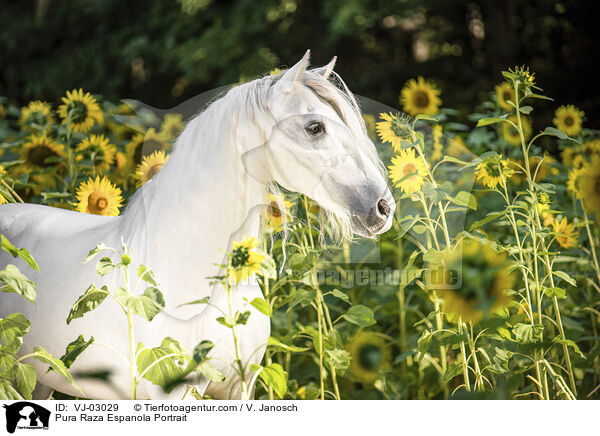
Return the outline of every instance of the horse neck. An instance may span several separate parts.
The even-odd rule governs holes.
[[[239,141],[259,141],[261,135],[257,126],[248,124],[240,125],[235,110],[223,110],[227,102],[226,97],[212,105],[202,114],[190,122],[178,140],[175,150],[161,172],[135,194],[124,216],[123,232],[136,257],[154,270],[167,304],[166,311],[175,316],[188,317],[198,313],[204,306],[188,306],[177,308],[179,305],[211,295],[208,277],[217,275],[225,255],[234,240],[239,240],[243,236],[258,237],[260,218],[258,205],[262,202],[265,186],[246,172],[240,155],[248,146]]]

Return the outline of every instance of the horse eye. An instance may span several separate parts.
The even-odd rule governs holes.
[[[305,129],[308,134],[312,136],[318,136],[324,133],[325,132],[325,128],[323,124],[323,123],[316,121],[312,121],[305,126]]]

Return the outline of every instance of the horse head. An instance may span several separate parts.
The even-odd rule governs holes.
[[[339,76],[333,72],[334,58],[330,64],[322,68],[307,70],[309,51],[298,63],[283,73],[265,79],[271,80],[266,108],[272,117],[272,123],[266,135],[267,141],[260,149],[260,160],[270,179],[288,190],[309,196],[335,217],[341,228],[369,238],[386,231],[391,227],[395,208],[395,202],[386,180],[384,168],[369,137],[357,103]]]

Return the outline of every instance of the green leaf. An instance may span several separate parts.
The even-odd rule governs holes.
[[[463,363],[461,362],[459,363],[454,363],[448,366],[444,374],[443,379],[445,381],[450,381],[450,380],[463,372]]]
[[[149,348],[144,348],[142,343],[138,343],[136,362],[139,374],[144,374],[143,378],[154,384],[164,388],[171,385],[173,380],[178,379],[181,373],[180,369],[177,365],[177,360],[175,356],[165,358],[156,363],[160,359],[171,354],[169,350],[162,349],[161,347]]]
[[[545,134],[557,137],[560,139],[571,139],[566,133],[560,130],[553,127],[546,127],[543,132]]]
[[[437,203],[447,197],[452,190],[452,186],[450,182],[444,182],[441,186],[435,187],[431,182],[425,182],[422,187],[422,190],[426,198],[433,203]]]
[[[528,324],[518,323],[513,327],[512,331],[517,341],[522,344],[529,344],[536,343],[540,341],[545,327],[541,324]]]
[[[573,286],[576,286],[576,281],[570,276],[566,273],[562,271],[553,271],[553,274],[559,277],[564,280],[568,283]]]
[[[12,379],[13,377],[13,373],[16,367],[17,361],[14,355],[10,354],[0,353],[0,377]]]
[[[336,288],[331,291],[331,295],[349,304],[351,304],[350,300],[347,294],[341,291]]]
[[[562,344],[572,348],[577,354],[583,358],[585,358],[585,356],[582,352],[577,344],[573,341],[569,339],[564,339],[559,336],[557,336],[553,338],[553,342],[556,343]]]
[[[495,354],[493,358],[493,364],[491,367],[492,371],[499,374],[503,374],[509,371],[509,361],[513,354],[512,352],[496,347],[495,350]]]
[[[64,363],[66,368],[70,368],[73,363],[78,356],[90,345],[94,342],[94,338],[92,337],[86,342],[83,335],[79,335],[79,337],[68,345],[65,354],[59,359]]]
[[[36,284],[21,273],[16,266],[10,264],[5,267],[5,269],[0,272],[0,282],[4,282],[0,287],[1,290],[8,293],[15,293],[20,295],[29,301],[35,304],[36,294]]]
[[[16,366],[16,381],[17,389],[24,399],[32,400],[32,393],[36,385],[37,379],[36,372],[34,366],[30,364],[23,364],[18,362]]]
[[[216,321],[221,324],[229,328],[231,328],[233,327],[235,323],[233,319],[230,319],[232,318],[228,316],[226,317],[220,317],[216,318]]]
[[[433,334],[429,331],[427,330],[426,329],[418,340],[417,345],[417,349],[420,353],[425,354],[427,353],[431,345]]]
[[[102,257],[96,266],[96,271],[98,275],[103,276],[107,274],[119,265],[113,263],[112,259],[109,257]]]
[[[550,288],[544,288],[544,295],[550,298],[555,297],[562,299],[566,298],[566,290],[556,287],[552,287]]]
[[[177,307],[180,307],[188,305],[204,304],[208,304],[210,300],[210,297],[208,296],[198,300],[194,300],[189,302],[178,305]]]
[[[325,361],[328,366],[333,367],[340,376],[344,375],[345,371],[349,368],[350,362],[350,354],[346,350],[340,349],[336,349],[332,350],[326,350],[325,355]]]
[[[357,305],[351,307],[342,317],[347,321],[353,324],[355,324],[361,327],[364,327],[372,325],[376,323],[374,317],[372,310],[367,307],[363,305]]]
[[[212,341],[207,340],[203,340],[194,348],[193,353],[193,360],[198,363],[202,363],[206,359],[209,352],[213,349],[214,345]]]
[[[0,400],[19,400],[24,399],[14,388],[9,381],[0,379]]]
[[[435,118],[423,114],[419,114],[415,116],[415,120],[423,120],[428,121],[439,122],[439,120]]]
[[[109,294],[105,286],[101,289],[96,288],[93,283],[85,292],[73,305],[67,319],[67,325],[74,319],[79,318],[84,316],[84,314],[94,309],[104,301]]]
[[[164,297],[160,290],[154,287],[148,287],[142,295],[134,296],[130,296],[127,300],[127,306],[130,307],[133,313],[145,319],[150,322],[154,317],[164,309],[165,305]]]
[[[83,394],[84,394],[81,389],[73,379],[64,363],[61,360],[54,357],[42,347],[35,347],[34,350],[33,357],[42,362],[47,364],[55,371],[61,375],[69,380],[73,386]]]
[[[108,248],[104,245],[105,244],[101,242],[95,247],[89,251],[87,256],[83,263],[85,264],[92,260],[98,253]]]
[[[519,110],[520,112],[527,115],[531,113],[533,109],[533,107],[529,106],[523,106],[519,108]]]
[[[473,210],[477,210],[477,201],[473,195],[468,192],[464,191],[459,191],[455,197],[449,197],[449,200],[453,203],[459,206],[467,207]]]
[[[245,325],[251,313],[250,311],[247,311],[243,312],[237,312],[235,318],[235,324],[240,325]]]
[[[303,352],[308,350],[308,348],[303,348],[287,344],[286,344],[271,336],[268,340],[268,345],[290,352]]]
[[[5,319],[0,319],[0,351],[12,354],[16,353],[22,345],[22,337],[28,333],[31,324],[30,321],[21,314],[17,313],[13,313],[8,315]]]
[[[153,271],[145,266],[140,264],[138,268],[137,273],[138,277],[148,283],[154,286],[158,286]]]
[[[281,365],[277,363],[273,363],[263,367],[259,374],[259,376],[267,386],[272,388],[279,398],[283,398],[287,390],[287,381],[288,375]]]
[[[473,223],[470,228],[469,231],[471,232],[500,217],[504,215],[504,213],[502,212],[493,212],[491,213],[490,213],[484,218]]]
[[[272,310],[269,304],[262,298],[256,298],[250,302],[250,304],[262,313],[269,317],[271,317],[272,313]]]
[[[506,117],[490,117],[486,118],[482,118],[478,120],[476,127],[480,127],[490,125],[496,124],[497,123],[506,121]]]
[[[217,382],[222,382],[226,380],[226,376],[215,367],[206,361],[198,365],[196,369],[199,372],[210,380]]]
[[[530,93],[523,97],[523,99],[528,98],[533,98],[546,100],[553,101],[553,99],[540,94]]]
[[[29,267],[39,272],[39,267],[35,260],[25,248],[17,249],[4,235],[0,235],[0,247],[12,255],[14,258],[19,257],[25,261]]]

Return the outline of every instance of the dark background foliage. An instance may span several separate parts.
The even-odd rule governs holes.
[[[81,87],[110,99],[134,98],[160,108],[171,107],[201,92],[262,74],[274,67],[293,64],[311,47],[313,64],[325,64],[334,55],[339,56],[337,70],[355,93],[398,107],[398,93],[407,79],[421,75],[439,82],[445,104],[472,111],[480,92],[489,92],[501,79],[500,71],[516,64],[530,65],[545,93],[557,101],[546,105],[548,122],[557,104],[575,104],[587,113],[587,127],[600,128],[600,85],[596,63],[600,57],[600,28],[597,24],[596,2],[589,0],[487,0],[469,1],[447,0],[240,0],[236,1],[180,0],[127,1],[119,0],[60,0],[14,1],[2,0],[0,19],[0,93],[21,105],[32,99],[56,101],[69,89]]]

